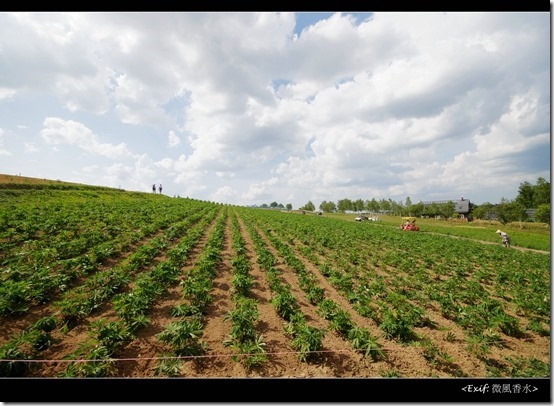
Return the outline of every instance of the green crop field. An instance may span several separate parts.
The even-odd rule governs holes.
[[[492,222],[452,222],[418,218],[419,232],[401,231],[401,218],[384,216],[374,222],[356,222],[351,214],[326,214],[319,216],[219,204],[205,201],[30,178],[2,176],[0,184],[0,377],[533,377],[550,377],[550,228],[543,224],[515,223],[502,227]],[[495,231],[500,227],[511,234],[513,248],[503,248]]]

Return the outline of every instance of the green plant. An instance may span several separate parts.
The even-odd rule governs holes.
[[[110,359],[111,353],[105,346],[97,345],[91,349],[89,353],[85,357],[83,361],[79,361],[75,363],[71,363],[68,367],[71,376],[88,377],[107,377],[112,374],[114,361]]]
[[[169,358],[171,356],[168,354],[164,354],[162,360],[161,358],[159,362],[154,369],[154,376],[160,376],[175,377],[181,374],[180,368],[181,360],[173,357]]]
[[[392,369],[385,370],[381,370],[380,373],[382,377],[389,378],[397,378],[401,377],[400,371],[399,371],[395,368],[390,368]]]
[[[291,317],[298,309],[298,305],[295,298],[290,291],[283,291],[274,296],[271,300],[272,305],[275,307],[278,313],[283,319],[288,321]]]
[[[342,335],[346,335],[354,326],[354,324],[351,319],[350,314],[345,311],[341,309],[333,317],[330,322],[330,327],[337,332]]]
[[[103,320],[100,320],[92,323],[92,330],[96,335],[96,337],[100,343],[108,349],[108,351],[113,352],[117,350],[121,345],[130,340],[132,336],[126,325],[118,322],[107,322]]]
[[[4,345],[0,350],[0,359],[10,361],[0,361],[0,376],[7,377],[20,377],[25,375],[29,367],[28,363],[22,361],[31,358],[24,353],[17,347],[17,343],[8,343],[8,345]]]
[[[295,349],[299,351],[298,356],[300,361],[304,362],[314,357],[316,352],[321,350],[323,346],[322,340],[325,335],[325,331],[322,329],[307,325],[303,325],[295,332],[296,336],[292,339],[292,344]]]
[[[386,309],[385,314],[384,312],[383,320],[379,327],[382,329],[385,334],[385,337],[390,338],[396,338],[404,342],[410,341],[412,339],[416,336],[413,330],[413,327],[409,320],[400,312],[396,311],[397,310]]]
[[[258,317],[258,313],[256,301],[250,298],[240,297],[236,302],[236,308],[230,311],[224,316],[224,320],[231,320],[232,324],[231,331],[231,339],[241,342],[254,339],[256,332],[254,324]]]
[[[260,366],[267,361],[267,356],[265,352],[265,348],[266,344],[263,340],[263,336],[259,335],[254,338],[241,342],[234,342],[231,346],[240,352],[232,356],[233,361],[239,361],[248,369]]]
[[[386,355],[381,346],[377,341],[377,339],[372,336],[369,331],[363,328],[355,327],[348,331],[348,335],[347,336],[353,347],[357,350],[364,353],[364,356],[370,356],[375,361],[383,360],[386,359]]]
[[[158,339],[173,346],[175,353],[179,355],[202,355],[206,350],[206,343],[200,340],[203,330],[203,326],[200,320],[196,319],[186,320],[170,323],[165,330],[157,334]]]

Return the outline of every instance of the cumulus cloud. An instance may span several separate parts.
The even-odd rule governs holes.
[[[175,147],[181,144],[181,139],[176,135],[174,131],[170,131],[168,135],[168,143],[170,147]]]
[[[27,154],[28,153],[38,152],[39,150],[35,144],[33,143],[24,143],[24,150]]]
[[[210,195],[210,200],[225,203],[232,203],[235,201],[235,197],[237,193],[233,188],[227,185],[219,188],[214,193]]]
[[[297,206],[309,200],[366,197],[404,199],[408,193],[414,201],[463,195],[489,201],[493,193],[517,192],[518,181],[549,175],[549,157],[540,152],[549,146],[550,119],[550,13],[413,13],[393,12],[373,13],[360,19],[344,11],[297,30],[295,13],[122,13],[3,13],[0,18],[0,48],[5,56],[1,70],[0,107],[49,94],[62,106],[56,113],[42,112],[40,137],[51,146],[74,145],[91,155],[113,159],[113,165],[104,170],[109,182],[126,182],[142,190],[155,181],[201,198],[241,202],[285,201],[292,196]],[[159,149],[160,140],[167,148]]]
[[[112,143],[102,143],[94,133],[83,124],[75,121],[62,119],[54,117],[47,117],[43,123],[44,128],[40,132],[41,136],[46,143],[55,145],[64,144],[76,145],[80,148],[90,153],[110,158],[115,158],[132,155],[128,150],[124,142],[114,146]]]
[[[0,100],[12,98],[16,93],[16,89],[0,88]]]

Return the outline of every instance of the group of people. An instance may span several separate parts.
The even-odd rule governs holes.
[[[152,192],[155,193],[156,193],[156,184],[153,184],[152,187]],[[162,184],[160,184],[158,188],[160,195],[162,192]]]

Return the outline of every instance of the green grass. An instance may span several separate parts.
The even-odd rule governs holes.
[[[497,221],[485,221],[477,220],[470,222],[457,222],[433,219],[418,218],[416,223],[420,228],[420,233],[434,233],[448,235],[475,240],[491,242],[501,245],[501,238],[495,231],[499,229],[507,232],[511,237],[512,246],[532,249],[550,252],[550,225],[543,223],[521,222],[516,222],[503,225]],[[358,223],[363,227],[391,227],[398,228],[402,222],[401,216],[380,216],[380,221],[376,222],[369,221]],[[349,221],[353,221],[357,214],[332,213],[325,213],[324,216]]]

